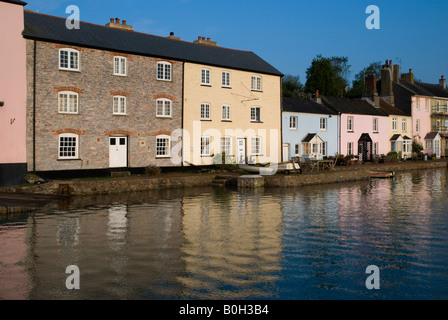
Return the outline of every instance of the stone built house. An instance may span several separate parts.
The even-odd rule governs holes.
[[[249,148],[256,151],[256,156],[261,156],[262,141],[258,139],[257,132],[247,131],[252,125],[252,105],[248,108],[234,99],[239,94],[254,97],[255,105],[260,106],[265,119],[264,128],[280,129],[280,99],[281,73],[253,53],[221,48],[202,38],[194,43],[182,41],[172,34],[166,38],[134,32],[132,27],[116,19],[103,26],[81,22],[80,29],[67,30],[66,19],[25,11],[25,29],[22,36],[26,39],[27,102],[26,141],[28,170],[33,172],[66,171],[123,168],[142,168],[149,165],[168,167],[188,165],[190,161],[184,161],[184,152],[194,152],[195,156],[211,158],[211,143],[202,132],[184,148],[182,138],[194,130],[191,122],[204,120],[207,115],[217,120],[212,126],[224,132],[233,121],[240,130],[228,141],[217,140],[236,156],[236,137],[250,141]],[[265,93],[242,90],[254,81],[253,75],[260,75],[265,83]],[[248,154],[247,149],[241,151],[246,162]],[[209,160],[195,164],[211,164]],[[244,115],[249,121],[240,122]],[[224,112],[223,105],[231,107]],[[278,147],[282,137],[278,134]],[[207,95],[204,90],[212,91]]]

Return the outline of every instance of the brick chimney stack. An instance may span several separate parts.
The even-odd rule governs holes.
[[[207,38],[199,36],[197,41],[196,39],[194,42],[194,43],[203,45],[214,46],[218,46],[217,43],[218,42],[211,41],[211,38]]]
[[[129,25],[127,25],[127,21],[125,20],[122,21],[122,23],[120,23],[120,19],[118,18],[110,18],[110,21],[107,25],[106,23],[106,27],[117,29],[125,30],[130,31],[134,31],[133,27]]]
[[[440,80],[439,81],[439,86],[443,88],[443,89],[447,89],[446,79],[445,79],[443,75],[442,75]]]
[[[412,83],[410,84],[414,84],[414,75],[412,69],[409,69],[409,73],[403,74],[401,76],[401,80],[405,82]]]

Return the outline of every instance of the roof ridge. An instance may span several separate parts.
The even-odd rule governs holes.
[[[85,24],[91,25],[96,27],[100,27],[108,30],[128,32],[134,34],[140,34],[146,36],[152,37],[156,37],[162,39],[173,41],[180,42],[193,45],[199,45],[201,44],[195,44],[194,42],[180,39],[171,39],[168,37],[141,32],[140,31],[112,28],[102,25],[95,23],[79,20],[80,23]],[[25,8],[24,12],[29,12],[27,13],[38,15],[64,20],[68,19],[66,18],[33,11]],[[242,52],[251,53],[256,54],[252,51],[248,50],[244,50],[231,48],[219,46],[203,45],[200,46],[205,46],[209,47]]]

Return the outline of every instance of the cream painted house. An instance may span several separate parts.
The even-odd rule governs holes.
[[[276,163],[281,162],[281,80],[282,74],[251,52],[233,50],[217,47],[207,47],[214,56],[215,63],[222,66],[185,62],[184,68],[183,133],[183,165],[208,165],[221,163],[225,153],[225,163]]]

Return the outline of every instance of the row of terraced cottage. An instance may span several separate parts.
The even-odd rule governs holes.
[[[311,100],[283,99],[281,93],[282,73],[254,53],[220,47],[209,38],[200,37],[193,42],[183,41],[172,34],[166,38],[135,32],[128,22],[113,18],[104,26],[81,22],[79,29],[67,30],[65,19],[24,10],[25,3],[18,0],[0,0],[0,20],[2,49],[0,91],[0,185],[20,183],[27,172],[46,173],[87,172],[91,170],[140,169],[150,165],[169,168],[210,165],[219,161],[225,152],[227,162],[240,163],[284,162],[298,156],[319,158],[339,154],[356,154],[368,161],[374,155],[397,151],[402,157],[410,156],[412,140],[418,140],[424,145],[426,153],[444,156],[446,147],[445,138],[448,124],[448,93],[443,76],[438,85],[414,82],[412,72],[399,78],[398,66],[386,62],[380,83],[373,77],[366,77],[368,91],[363,99],[316,97]]]

